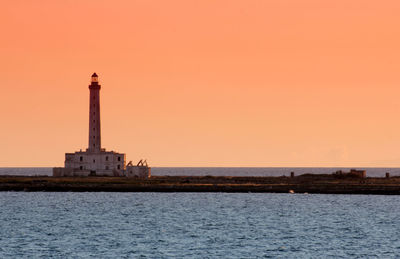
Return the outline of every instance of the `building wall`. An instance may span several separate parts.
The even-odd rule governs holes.
[[[76,170],[72,168],[53,168],[53,176],[56,177],[85,177],[90,175],[90,171],[88,170]]]
[[[65,168],[71,168],[80,170],[84,170],[95,171],[99,173],[102,171],[111,171],[115,170],[120,171],[125,170],[126,164],[126,155],[121,153],[103,151],[98,153],[84,152],[67,153],[65,160]]]

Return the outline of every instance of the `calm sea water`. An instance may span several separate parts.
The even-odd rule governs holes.
[[[192,193],[47,193],[1,192],[0,197],[0,258],[397,258],[400,254],[400,200],[397,196],[349,195],[262,194]]]
[[[219,176],[280,176],[284,175],[289,176],[291,171],[298,175],[307,173],[318,174],[329,174],[339,170],[349,171],[352,168],[334,167],[326,167],[322,168],[314,167],[267,167],[265,168],[249,167],[177,167],[152,167],[152,175],[168,175],[173,176],[177,175],[196,176],[204,176],[208,175]],[[52,168],[48,168],[44,167],[40,168],[0,168],[0,175],[52,175]],[[367,176],[372,177],[384,177],[386,172],[388,172],[393,176],[400,176],[400,168],[355,168],[358,169],[363,169],[367,171]]]

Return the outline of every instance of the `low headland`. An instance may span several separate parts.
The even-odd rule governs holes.
[[[239,177],[217,176],[153,176],[148,179],[117,177],[63,177],[29,176],[0,176],[0,191],[19,191],[34,192],[38,191],[51,192],[212,192],[245,193],[249,192],[260,193],[294,193],[345,194],[370,194],[393,195],[400,195],[400,177],[390,177],[387,175],[383,178],[359,177],[355,175],[347,174],[305,174],[300,176],[262,177]]]

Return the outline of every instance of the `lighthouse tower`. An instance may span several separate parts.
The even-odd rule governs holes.
[[[101,141],[100,106],[100,91],[101,87],[98,81],[98,76],[95,72],[91,77],[91,84],[89,85],[90,93],[90,99],[89,104],[90,102],[89,113],[89,145],[87,150],[88,152],[97,153],[101,152]]]
[[[88,148],[84,151],[80,151],[73,153],[65,153],[65,169],[61,170],[59,174],[66,176],[70,175],[79,176],[95,175],[100,176],[122,176],[126,168],[126,156],[125,154],[112,151],[107,151],[101,147],[101,141],[100,92],[101,87],[99,83],[98,75],[94,72],[91,77],[91,81],[89,87],[90,94],[89,95],[89,135]]]
[[[92,73],[91,80],[89,87],[90,94],[89,97],[89,136],[88,147],[85,152],[81,150],[73,153],[65,153],[65,166],[53,168],[53,176],[61,177],[62,176],[123,176],[130,177],[149,178],[151,175],[151,168],[148,166],[146,161],[140,160],[138,164],[133,166],[132,162],[126,163],[126,156],[124,153],[120,153],[113,151],[108,151],[101,147],[100,100],[100,91],[101,87],[96,73]]]

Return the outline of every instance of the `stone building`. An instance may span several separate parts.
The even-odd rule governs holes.
[[[81,150],[77,152],[65,154],[65,168],[53,168],[53,176],[122,176],[146,178],[150,177],[150,169],[147,165],[140,164],[142,159],[137,166],[133,166],[131,162],[129,164],[129,171],[126,170],[126,156],[125,154],[112,151],[107,151],[101,147],[101,135],[100,112],[100,92],[101,86],[98,80],[98,76],[95,72],[91,78],[91,83],[89,86],[90,93],[89,110],[89,136],[88,147],[85,152]]]

